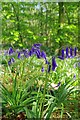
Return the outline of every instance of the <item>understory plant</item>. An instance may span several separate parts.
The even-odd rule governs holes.
[[[62,50],[62,55],[57,57],[57,59],[55,56],[51,57],[47,57],[45,52],[40,49],[41,45],[42,44],[34,44],[31,49],[32,50],[25,49],[27,50],[15,51],[11,48],[10,48],[6,54],[7,55],[7,63],[6,67],[2,67],[4,68],[4,73],[2,76],[3,81],[1,82],[0,83],[2,85],[0,85],[2,93],[2,107],[3,113],[7,115],[10,119],[12,117],[16,118],[17,115],[21,112],[23,112],[25,115],[25,119],[28,118],[40,118],[40,119],[44,118],[47,120],[51,118],[52,117],[52,113],[59,109],[60,109],[61,113],[60,118],[64,117],[63,116],[64,111],[65,107],[67,101],[70,96],[71,95],[78,92],[78,90],[76,87],[77,84],[78,86],[78,82],[77,77],[78,79],[77,70],[78,72],[77,68],[73,68],[74,62],[75,64],[76,59],[74,58],[76,55],[76,48],[74,49],[74,57],[73,55],[71,49],[70,50],[70,56],[68,53],[68,48],[66,48],[66,57],[65,59],[64,50]],[[72,64],[68,61],[72,61],[73,64],[71,65]],[[74,71],[74,72],[71,72],[70,68],[72,68],[72,71]],[[68,75],[67,71],[68,73],[70,69],[70,73]],[[76,74],[75,72],[74,69],[76,69]],[[68,72],[67,69],[67,68],[69,68]],[[76,75],[76,79],[75,81],[75,77]],[[70,60],[73,59],[75,60]]]

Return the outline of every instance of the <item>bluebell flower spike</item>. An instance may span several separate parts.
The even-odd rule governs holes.
[[[59,59],[64,60],[64,49],[62,49],[61,54],[62,52],[62,56],[58,56]]]
[[[11,58],[11,61],[14,62],[15,62],[14,58]]]
[[[45,59],[45,64],[50,64],[50,61],[49,63],[47,59]]]
[[[13,62],[15,62],[14,58],[11,58],[8,62],[9,67]]]
[[[33,52],[30,50],[28,54],[30,56],[32,56]]]
[[[49,63],[48,65],[48,73],[49,73],[51,69],[51,65]]]
[[[76,79],[76,75],[74,73],[73,79]]]
[[[61,84],[61,82],[60,82],[53,88],[58,89]]]
[[[68,52],[68,46],[66,49],[66,58],[69,57],[69,53],[68,55],[69,50]]]
[[[75,46],[74,51],[74,56],[78,55],[77,54],[77,48]]]
[[[59,87],[61,83],[62,82],[59,82],[56,87]]]
[[[24,52],[23,52],[25,57],[28,58],[29,57],[28,53],[29,52],[25,50]]]
[[[40,51],[38,50],[35,52],[38,59],[40,59],[41,58],[40,53]]]
[[[37,48],[41,48],[39,47],[43,46],[39,43],[32,45]]]
[[[41,71],[44,72],[44,67],[42,67]]]
[[[41,53],[41,57],[45,59],[46,59],[46,54],[43,50]]]
[[[70,48],[70,55],[72,58],[73,54],[73,50],[74,49]]]
[[[18,59],[22,58],[21,57],[21,53],[19,51],[18,55]]]
[[[62,58],[64,58],[64,49],[62,49]]]
[[[8,62],[9,67],[11,64],[11,58]]]
[[[13,54],[14,50],[13,51],[12,47],[10,47],[8,53],[9,51],[9,55]]]
[[[31,55],[36,54],[37,58],[40,58],[41,56],[41,54],[40,49],[35,49],[37,48],[32,47],[30,51],[28,53],[29,56],[33,56]]]
[[[55,71],[55,69],[57,66],[55,59],[55,57],[52,57],[52,71]]]
[[[34,55],[35,53],[38,59],[41,58],[41,54],[40,49],[34,49]]]

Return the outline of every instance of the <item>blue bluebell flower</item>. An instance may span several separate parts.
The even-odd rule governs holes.
[[[8,62],[9,67],[11,64],[11,58]]]
[[[61,56],[58,56],[59,59],[63,60],[65,59]]]
[[[74,56],[76,56],[77,52],[77,48],[75,46],[74,51]]]
[[[41,53],[41,57],[45,59],[46,59],[46,54],[43,50]]]
[[[45,60],[45,64],[49,64],[48,60],[46,58]]]
[[[12,53],[13,55],[14,49],[13,51],[12,47],[10,47],[8,52],[10,56]]]
[[[61,82],[58,82],[58,84],[51,83],[51,85],[56,91],[58,89],[61,84]]]
[[[76,75],[74,73],[73,79],[76,79]]]
[[[14,58],[11,58],[11,61],[14,62],[15,62]]]
[[[47,72],[49,73],[51,69],[51,65],[49,63],[48,66],[48,71]]]
[[[33,46],[39,49],[42,45],[39,43],[35,44]]]
[[[70,49],[70,54],[71,58],[73,54],[73,49],[71,47]]]
[[[62,56],[58,56],[59,59],[64,60],[64,50],[63,48],[61,54],[62,52]]]
[[[62,58],[64,58],[64,49],[62,49]]]
[[[61,84],[61,82],[60,82],[53,88],[58,89]]]
[[[18,55],[18,59],[22,58],[21,57],[21,53],[19,51]]]
[[[68,46],[66,49],[66,58],[69,57],[69,53],[68,55],[69,50],[68,52]]]
[[[35,52],[38,59],[41,58],[41,54],[40,50],[39,50],[35,51]]]
[[[29,57],[28,53],[28,49],[27,49],[23,51],[25,57],[28,58]]]
[[[45,64],[49,64],[49,63],[46,57],[46,54],[43,50],[41,53],[41,57],[45,59]]]
[[[29,56],[32,56],[34,53],[34,47],[32,47],[30,51],[28,53]]]
[[[41,71],[44,72],[44,67],[42,67]]]
[[[28,54],[30,56],[32,56],[33,52],[30,50]]]
[[[32,47],[28,54],[29,56],[33,56],[31,55],[36,54],[37,58],[41,58],[41,54],[40,49],[39,49]]]
[[[41,53],[40,48],[41,44],[39,43],[35,44],[34,44],[28,54],[30,56],[34,55],[32,54],[36,54],[36,55],[38,59],[42,57],[43,58],[46,60],[46,53],[43,51]],[[46,61],[46,62],[47,62],[48,61]]]
[[[54,71],[57,66],[55,59],[55,57],[52,57],[52,71]]]
[[[9,67],[13,62],[15,62],[14,58],[11,58],[8,62]]]
[[[35,53],[37,49],[33,47],[32,47],[30,51],[29,50],[29,54],[31,57],[34,53],[35,55]]]
[[[34,53],[36,50],[37,49],[32,46],[31,51]]]
[[[59,82],[56,87],[59,87],[61,83],[62,82]]]

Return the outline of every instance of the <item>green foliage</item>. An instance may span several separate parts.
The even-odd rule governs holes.
[[[20,47],[30,46],[34,43],[38,42],[42,43],[49,48],[50,48],[50,51],[53,50],[53,52],[58,48],[63,46],[65,45],[74,46],[78,46],[78,24],[78,3],[63,3],[63,12],[61,15],[60,11],[59,7],[60,7],[58,3],[50,3],[52,2],[46,3],[48,2],[44,3],[40,2],[41,3],[32,2],[34,3],[18,2],[3,2],[2,5],[2,17],[3,19],[2,24],[2,28],[3,38],[2,43],[9,44]]]

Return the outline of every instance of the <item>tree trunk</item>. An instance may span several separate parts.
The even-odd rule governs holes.
[[[78,7],[78,48],[80,52],[80,2],[79,0]]]
[[[58,5],[59,3],[59,16],[58,25],[59,23],[58,32],[57,33],[59,38],[60,38],[59,45],[59,53],[58,53],[60,56],[60,51],[62,50],[60,50],[62,46],[62,42],[61,37],[60,39],[61,31],[61,24],[64,23],[64,9],[63,2],[59,2]]]
[[[48,15],[47,4],[46,5],[46,21],[45,26],[45,30],[46,38],[48,36],[48,32],[47,23]],[[48,39],[46,39],[46,45],[48,48]]]

